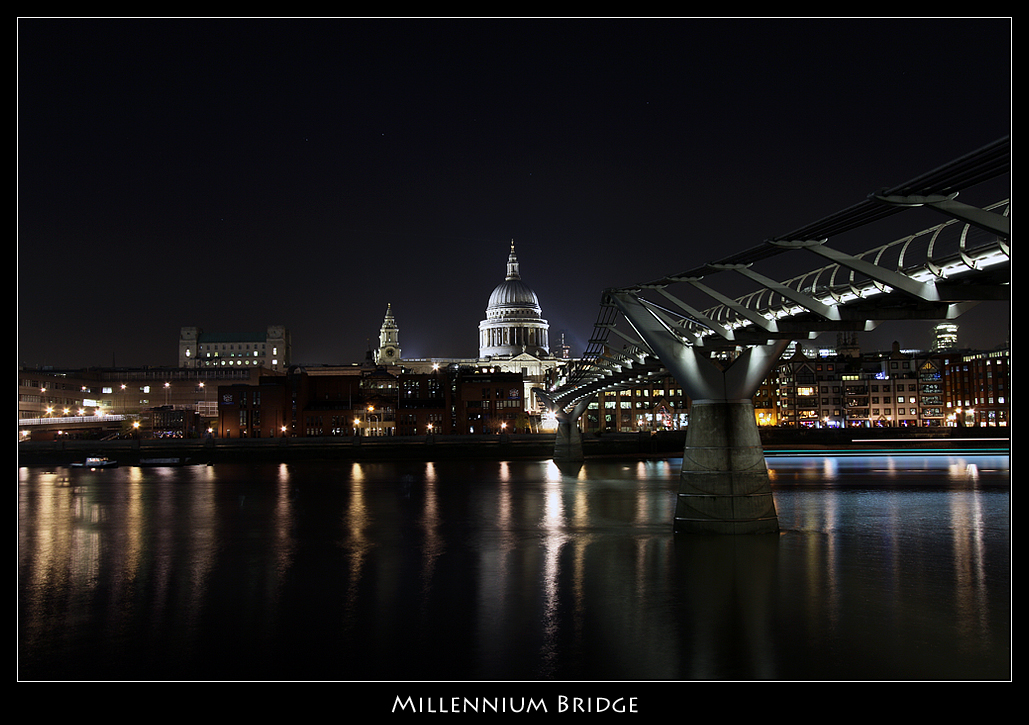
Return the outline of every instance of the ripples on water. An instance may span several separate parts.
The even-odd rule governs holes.
[[[641,680],[706,679],[1007,679],[1010,659],[1009,474],[1006,456],[889,456],[768,456],[781,530],[780,536],[674,538],[670,532],[681,459],[638,461],[592,460],[564,471],[552,462],[344,463],[101,469],[19,469],[19,654],[22,679]]]

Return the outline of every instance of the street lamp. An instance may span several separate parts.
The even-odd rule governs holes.
[[[208,398],[207,393],[206,386],[204,381],[200,381],[198,384],[201,389],[203,389],[204,395],[204,404],[201,415],[201,419],[209,417],[210,413],[208,405]]]

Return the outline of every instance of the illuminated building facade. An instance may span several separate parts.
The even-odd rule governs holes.
[[[942,358],[942,377],[948,424],[958,427],[973,426],[1003,427],[1009,425],[1010,403],[1010,350],[1006,350],[947,355]]]
[[[933,344],[932,349],[935,351],[944,351],[958,349],[958,325],[952,322],[937,323],[933,328]]]
[[[264,333],[205,333],[200,327],[183,327],[180,331],[178,358],[179,367],[188,368],[228,367],[263,368],[274,371],[286,371],[291,363],[291,344],[289,331],[284,326],[269,326]]]
[[[154,425],[171,416],[167,412],[155,416],[155,411],[185,411],[195,414],[199,423],[185,427],[184,434],[203,433],[208,424],[215,423],[218,415],[217,392],[220,385],[243,384],[256,385],[264,377],[276,374],[257,367],[226,367],[204,368],[93,368],[81,370],[38,370],[24,369],[19,371],[19,421],[26,421],[23,438],[41,439],[52,425],[40,427],[29,422],[41,419],[55,425],[69,418],[87,418],[72,437],[96,437],[118,431],[120,426],[94,425],[94,420],[116,416],[123,419],[126,428],[135,420],[143,427],[139,435],[149,437],[155,434]],[[192,419],[183,415],[183,421]]]
[[[542,316],[542,308],[534,291],[522,281],[518,261],[512,239],[507,265],[507,277],[492,291],[486,310],[486,318],[479,324],[479,355],[480,359],[511,357],[526,353],[537,358],[549,357],[549,324]]]
[[[890,427],[1007,426],[1010,407],[1009,351],[902,353],[896,344],[891,352],[860,357],[808,357],[799,352],[781,361],[770,377],[775,415],[762,414],[768,406],[755,404],[760,424],[794,427]]]
[[[606,391],[598,395],[598,399],[590,404],[583,416],[582,430],[592,432],[617,432],[668,431],[685,429],[688,421],[688,411],[689,401],[679,384],[669,375],[633,387],[615,391]]]

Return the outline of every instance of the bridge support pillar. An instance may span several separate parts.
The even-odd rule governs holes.
[[[567,412],[558,406],[544,393],[540,389],[535,389],[537,396],[544,401],[550,411],[555,417],[558,424],[553,460],[560,462],[575,462],[584,460],[582,435],[578,422],[582,415],[588,407],[593,397],[578,402],[571,412]]]
[[[778,521],[763,451],[751,400],[694,402],[691,408],[674,517],[674,534],[736,534],[773,533],[778,531]]]
[[[725,363],[711,359],[709,351],[685,343],[652,314],[633,294],[613,291],[609,296],[690,397],[691,407],[673,527],[676,534],[753,534],[778,532],[778,520],[752,401],[754,393],[787,346],[789,340],[776,340],[746,348],[735,360]]]
[[[583,445],[581,432],[577,424],[577,419],[572,420],[568,414],[558,414],[558,427],[553,458],[557,461],[584,461]]]

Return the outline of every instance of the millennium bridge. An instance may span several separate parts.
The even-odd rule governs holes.
[[[573,461],[582,459],[582,440],[578,420],[600,392],[632,387],[649,377],[672,375],[692,400],[674,521],[674,533],[768,533],[778,531],[778,521],[752,402],[755,392],[790,343],[826,332],[861,332],[892,320],[952,320],[982,301],[1010,301],[1010,267],[1009,136],[904,183],[874,192],[850,207],[788,233],[775,236],[741,252],[648,282],[603,290],[595,330],[582,357],[553,390],[536,393],[559,423],[554,460]],[[925,225],[925,213],[911,210],[929,210],[945,221],[896,237],[894,216],[905,214]],[[987,185],[1003,189],[1006,197],[986,205],[959,202],[959,193]],[[861,237],[859,252],[834,242],[850,233]],[[764,268],[789,268],[804,270],[786,279]],[[742,285],[750,290],[741,296],[728,291]]]

